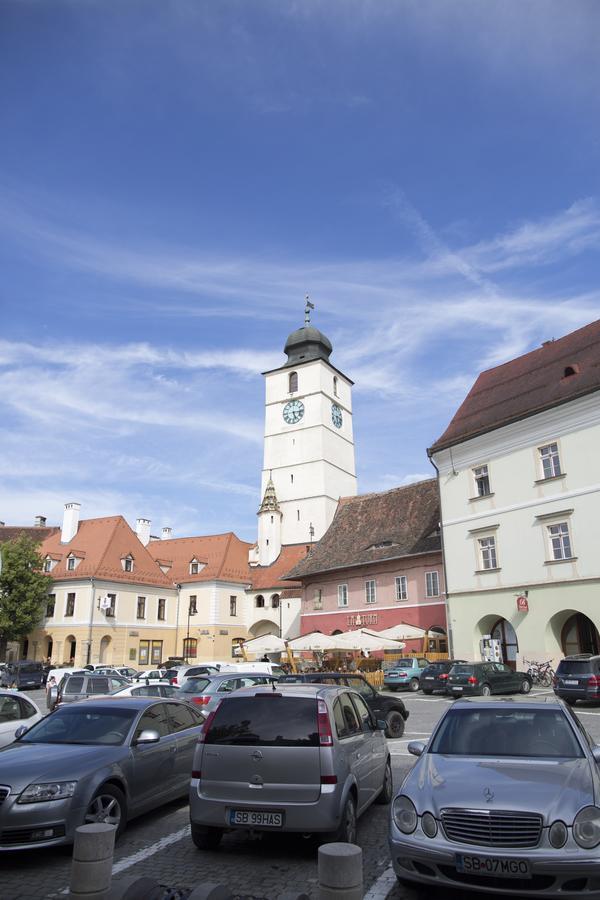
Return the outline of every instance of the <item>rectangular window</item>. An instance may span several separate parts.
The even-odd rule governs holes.
[[[230,596],[229,600],[230,608],[230,616],[236,617],[237,613],[237,597],[235,596]]]
[[[552,559],[556,560],[567,559],[572,557],[571,543],[569,533],[568,523],[561,523],[548,526],[548,531],[552,555]]]
[[[496,546],[495,537],[490,536],[482,538],[478,540],[481,563],[481,568],[485,570],[497,568]]]
[[[146,598],[138,595],[137,602],[137,619],[145,619]]]
[[[132,572],[133,570],[133,560],[130,558],[125,558],[123,561],[123,565],[124,571],[128,572]]]
[[[108,617],[115,617],[116,594],[112,593],[107,593],[106,597],[108,597],[110,601],[110,605],[105,611],[105,615]]]
[[[146,640],[141,640],[139,644],[139,655],[138,659],[140,666],[148,665],[149,661],[150,645],[150,641]]]
[[[348,588],[347,584],[341,584],[337,586],[338,603],[338,607],[344,607],[348,606]]]
[[[162,660],[162,650],[163,642],[161,641],[153,640],[151,646],[151,665],[158,665]]]
[[[49,594],[47,602],[46,613],[46,617],[50,618],[54,616],[56,595],[54,594]]]
[[[426,596],[430,598],[439,596],[439,575],[437,571],[426,572]]]
[[[190,565],[190,574],[194,575],[198,574],[199,570],[198,562],[192,562]]]
[[[66,617],[70,617],[74,615],[75,601],[75,597],[76,597],[75,593],[68,593],[67,596],[65,614]]]
[[[487,465],[483,465],[475,468],[473,471],[477,495],[481,497],[490,495],[491,493],[489,474]]]
[[[51,571],[52,565],[52,560],[50,559],[45,559],[44,562],[43,571],[47,573]]]
[[[160,622],[165,620],[166,600],[163,598],[158,598],[158,605],[157,618]]]
[[[402,575],[395,578],[396,596],[396,601],[406,601],[408,598],[408,589],[407,576]]]
[[[76,561],[74,557],[69,557],[67,561],[67,570],[70,571],[74,571],[75,569]]]
[[[191,595],[189,599],[189,615],[197,615],[197,595]]]
[[[557,443],[553,443],[539,448],[540,457],[542,466],[543,476],[544,479],[555,477],[561,474],[561,470],[559,454]]]
[[[314,593],[313,602],[313,609],[322,609],[322,589],[315,589]]]
[[[197,639],[193,638],[185,638],[183,641],[183,655],[185,659],[193,658],[197,658]]]
[[[376,603],[376,580],[367,580],[365,583],[365,599],[367,604]]]

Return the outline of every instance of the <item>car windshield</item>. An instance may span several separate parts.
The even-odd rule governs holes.
[[[404,658],[398,660],[392,664],[392,668],[401,667],[413,667],[413,662],[412,658]]]
[[[136,710],[111,707],[101,707],[76,704],[60,708],[34,726],[20,739],[20,743],[103,745],[119,745],[123,743],[137,714]]]
[[[200,693],[210,684],[209,679],[197,677],[184,680],[179,690],[184,693]]]
[[[464,756],[581,758],[584,754],[572,728],[561,710],[541,709],[530,709],[464,708],[451,710],[444,719],[428,751],[435,754]]]

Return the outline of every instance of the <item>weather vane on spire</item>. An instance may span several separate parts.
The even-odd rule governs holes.
[[[308,293],[305,298],[306,302],[305,311],[305,326],[310,325],[310,311],[315,309],[315,305],[311,302]]]

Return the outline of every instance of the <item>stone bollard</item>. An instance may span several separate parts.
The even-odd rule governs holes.
[[[318,853],[318,900],[363,900],[362,849],[354,844],[344,843],[329,843],[320,847]]]
[[[70,881],[69,900],[106,900],[110,893],[116,826],[105,823],[93,823],[76,828]]]

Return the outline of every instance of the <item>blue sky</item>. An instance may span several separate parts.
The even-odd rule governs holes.
[[[286,335],[301,324],[305,293],[316,303],[314,321],[334,342],[333,363],[355,380],[354,419],[360,492],[383,490],[432,473],[424,450],[439,436],[479,372],[599,317],[600,172],[599,5],[593,0],[453,0],[289,0],[108,0],[5,0],[0,11],[0,304],[0,409],[3,424],[0,460],[0,520],[28,524],[39,513],[59,523],[64,502],[79,500],[83,517],[116,514],[151,517],[154,530],[170,524],[177,535],[231,530],[254,540],[262,451],[264,385],[260,372],[281,363]]]

